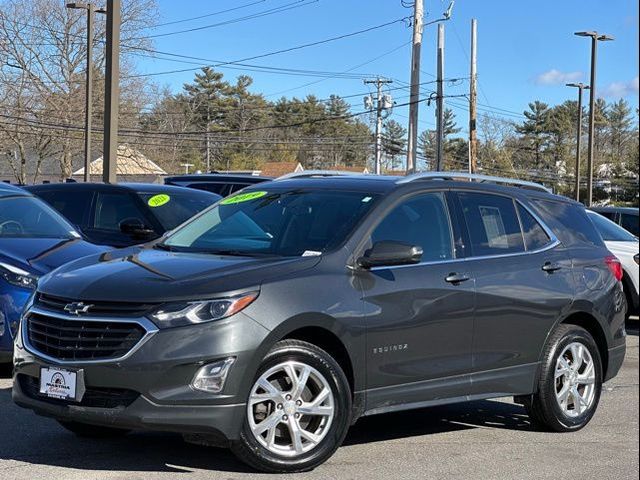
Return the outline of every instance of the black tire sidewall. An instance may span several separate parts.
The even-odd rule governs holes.
[[[549,362],[546,366],[547,375],[543,380],[545,383],[544,387],[547,393],[546,397],[548,401],[547,409],[552,413],[553,420],[558,423],[561,430],[568,431],[575,431],[580,429],[587,425],[593,417],[598,407],[602,390],[603,372],[601,357],[597,346],[590,334],[581,328],[577,327],[571,329],[556,342],[553,353],[547,360]],[[555,368],[557,360],[567,346],[576,342],[582,344],[590,353],[594,363],[595,369],[595,395],[593,403],[584,414],[577,417],[569,417],[563,412],[556,399],[555,386]]]
[[[342,370],[332,357],[321,349],[311,345],[304,345],[301,341],[294,344],[278,344],[264,359],[254,379],[253,385],[264,372],[281,363],[288,361],[295,361],[307,364],[320,372],[329,383],[334,394],[334,404],[336,412],[329,431],[319,446],[306,454],[293,459],[272,453],[259,443],[251,431],[246,414],[240,441],[244,443],[254,457],[248,463],[261,469],[276,472],[298,472],[312,469],[326,461],[342,443],[350,424],[351,414],[351,394],[349,384]],[[249,453],[245,450],[243,455]]]

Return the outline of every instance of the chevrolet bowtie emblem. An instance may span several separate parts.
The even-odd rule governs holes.
[[[93,306],[94,305],[88,305],[81,302],[75,302],[65,306],[64,310],[72,315],[80,316],[79,315],[88,313]]]

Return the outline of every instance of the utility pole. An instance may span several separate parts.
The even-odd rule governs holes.
[[[469,126],[469,172],[473,174],[477,173],[478,148],[477,133],[477,20],[472,18],[471,27],[471,60],[470,83],[470,95],[469,100],[470,104],[469,115],[470,113]]]
[[[211,98],[208,94],[207,113],[206,139],[206,161],[207,173],[211,173],[211,156],[210,152],[211,136],[210,137],[211,113],[210,108]]]
[[[436,171],[443,171],[444,161],[444,59],[445,37],[444,24],[438,24],[438,31],[437,58],[438,65],[437,66],[437,136],[436,140],[437,144],[436,153]]]
[[[591,88],[589,86],[582,83],[569,83],[565,86],[578,88],[578,110],[577,131],[576,154],[575,179],[575,195],[576,201],[580,202],[581,162],[581,152],[582,130],[583,112],[582,108],[583,102],[583,90]]]
[[[104,9],[96,9],[92,3],[88,3],[72,2],[65,6],[70,9],[82,9],[87,11],[87,59],[85,113],[85,151],[84,174],[84,182],[90,182],[90,166],[91,160],[92,138],[93,96],[93,42],[95,13],[107,13]]]
[[[106,48],[106,80],[104,127],[103,178],[104,183],[117,183],[118,124],[119,106],[119,85],[120,67],[119,62],[121,15],[121,0],[107,0]]]
[[[365,80],[365,85],[376,85],[377,93],[377,98],[375,107],[376,113],[376,125],[375,162],[375,175],[381,175],[382,171],[382,138],[383,122],[385,117],[384,112],[392,106],[387,104],[384,99],[383,92],[384,85],[385,86],[393,83],[393,81],[379,77],[374,80]],[[373,107],[373,102],[371,101],[370,107]]]
[[[411,174],[416,172],[417,162],[417,150],[419,122],[420,91],[421,52],[422,48],[424,20],[424,4],[423,0],[414,0],[415,6],[413,25],[413,47],[411,77],[411,91],[409,113],[408,144],[407,155],[407,173]]]
[[[611,36],[598,34],[598,32],[586,31],[584,32],[576,32],[575,35],[585,37],[590,37],[592,42],[591,49],[591,67],[590,90],[590,105],[589,128],[588,155],[588,166],[587,207],[591,207],[593,202],[593,187],[595,147],[595,114],[596,92],[597,55],[598,41],[611,41],[615,39]]]

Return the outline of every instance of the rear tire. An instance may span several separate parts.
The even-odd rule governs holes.
[[[328,353],[314,345],[296,340],[286,340],[277,343],[267,355],[260,366],[248,399],[246,416],[239,440],[233,443],[231,449],[240,460],[257,470],[270,473],[290,473],[308,471],[323,463],[334,454],[345,438],[351,419],[351,393],[349,383],[341,367]]]
[[[570,432],[580,430],[589,423],[596,411],[602,390],[603,372],[600,354],[596,344],[591,335],[581,327],[562,324],[550,336],[544,351],[538,379],[537,393],[526,398],[524,403],[534,428],[541,431],[562,432]]]
[[[129,433],[129,430],[120,429],[108,427],[97,426],[71,421],[66,421],[58,420],[58,423],[67,430],[82,438],[94,438],[98,439],[103,438],[115,438],[123,436]]]

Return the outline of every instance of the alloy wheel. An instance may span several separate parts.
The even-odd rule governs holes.
[[[255,383],[251,391],[247,408],[249,424],[252,434],[261,445],[273,453],[288,457],[296,457],[311,451],[318,446],[328,433],[335,415],[334,394],[328,382],[320,372],[312,367],[301,362],[290,361],[279,364],[264,372]]]
[[[581,343],[575,342],[566,346],[556,362],[555,377],[555,385],[556,399],[563,413],[569,417],[577,417],[583,414],[593,406],[596,394],[595,382],[596,378],[596,372],[594,362],[588,348]]]

